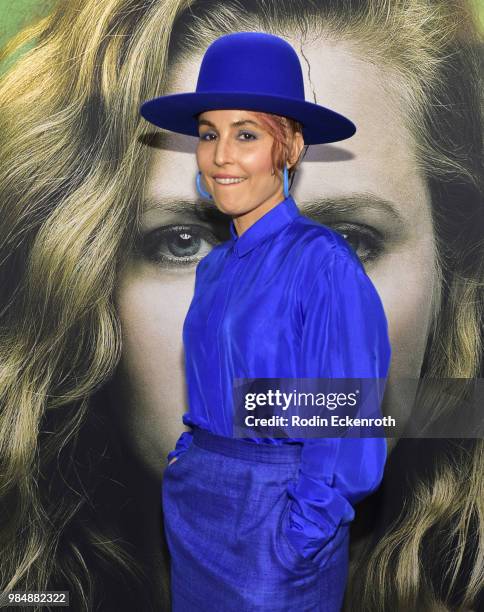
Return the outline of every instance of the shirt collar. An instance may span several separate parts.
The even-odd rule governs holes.
[[[279,232],[286,226],[290,224],[297,216],[301,214],[293,198],[290,194],[289,196],[267,212],[255,222],[239,237],[236,231],[233,220],[230,223],[230,231],[232,238],[232,246],[234,251],[239,257],[243,256],[267,238]]]

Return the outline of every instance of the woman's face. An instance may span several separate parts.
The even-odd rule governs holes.
[[[269,203],[269,209],[283,198],[281,178],[273,170],[271,150],[274,139],[264,128],[253,112],[241,110],[215,110],[203,112],[199,116],[199,137],[196,153],[197,163],[202,175],[206,190],[211,194],[218,209],[225,214],[238,217],[243,216]]]
[[[348,43],[320,39],[298,51],[304,73],[306,98],[347,115],[357,125],[357,133],[347,141],[310,147],[299,169],[291,191],[302,213],[342,233],[356,251],[382,299],[387,317],[392,348],[392,361],[384,411],[391,405],[393,415],[405,403],[400,380],[419,377],[431,318],[432,298],[436,288],[434,241],[429,193],[416,163],[414,139],[406,127],[406,109],[399,79],[387,69],[368,60],[361,51]],[[133,254],[123,272],[115,295],[123,332],[123,356],[113,385],[115,418],[133,449],[151,472],[160,477],[166,464],[165,458],[184,429],[181,418],[187,408],[182,339],[182,325],[193,294],[195,265],[218,243],[229,238],[228,225],[231,216],[223,215],[212,202],[198,199],[194,180],[197,172],[196,139],[162,131],[158,145],[147,152],[151,157],[140,237],[141,254]],[[247,177],[262,191],[267,185],[244,154],[235,160],[234,152],[253,145],[237,140],[227,123],[228,114],[218,121],[223,138],[219,161],[233,158],[234,175]],[[247,184],[228,188],[214,184],[213,143],[204,141],[197,152],[211,191],[218,194],[220,207],[232,212],[237,205],[237,194],[249,198]],[[172,67],[169,91],[182,92],[194,89],[202,54]],[[287,35],[286,39],[298,50],[301,44]]]

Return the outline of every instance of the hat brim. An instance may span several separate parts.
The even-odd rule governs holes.
[[[302,124],[305,144],[320,144],[340,141],[349,138],[355,134],[356,126],[346,117],[328,108],[312,103],[293,98],[244,92],[199,92],[163,96],[146,101],[140,108],[141,115],[152,124],[167,130],[187,135],[198,137],[199,133],[196,115],[207,110],[238,109],[266,112],[294,119]]]

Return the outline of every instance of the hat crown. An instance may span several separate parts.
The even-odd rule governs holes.
[[[259,95],[267,94],[304,100],[305,96],[302,70],[298,56],[290,44],[278,36],[260,32],[238,32],[225,35],[214,41],[206,50],[201,65],[196,88],[197,93],[220,92],[245,92]]]

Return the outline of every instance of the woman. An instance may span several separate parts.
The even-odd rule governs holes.
[[[355,127],[349,120],[328,108],[305,102],[302,71],[296,51],[280,37],[260,32],[242,32],[222,36],[208,47],[201,63],[196,92],[158,97],[142,104],[142,115],[160,128],[199,137],[197,184],[201,195],[214,200],[221,211],[232,215],[231,239],[216,248],[197,265],[195,293],[183,327],[190,408],[183,418],[194,434],[183,433],[173,454],[184,466],[170,469],[163,482],[163,506],[172,567],[172,601],[174,610],[201,610],[209,600],[211,609],[270,610],[340,610],[346,583],[348,531],[354,512],[352,505],[372,493],[381,481],[386,455],[384,438],[285,440],[267,430],[264,439],[234,439],[236,400],[232,397],[238,378],[276,379],[319,378],[386,378],[391,355],[385,315],[379,297],[351,249],[338,234],[301,216],[288,190],[288,167],[294,167],[306,142],[314,144],[339,141],[354,135]],[[347,381],[340,388],[319,386],[319,392],[354,392],[355,381]],[[359,388],[360,402],[371,403],[366,387]],[[298,439],[312,436],[309,427],[301,431]],[[201,187],[202,176],[213,195]]]
[[[61,4],[49,18],[22,34],[11,44],[36,43],[1,80],[1,258],[1,372],[2,588],[39,589],[49,586],[71,590],[71,607],[87,610],[160,609],[169,584],[159,581],[168,567],[159,550],[159,489],[165,457],[180,436],[179,420],[185,409],[181,328],[192,295],[195,263],[229,235],[227,220],[196,201],[194,149],[189,137],[156,137],[138,113],[140,102],[164,91],[186,91],[193,83],[202,49],[225,32],[254,29],[276,33],[294,43],[304,68],[306,92],[353,118],[360,132],[340,146],[309,147],[298,175],[305,180],[290,188],[303,213],[343,233],[355,247],[386,308],[392,346],[392,375],[387,386],[392,409],[400,403],[399,378],[478,377],[482,348],[480,321],[482,298],[482,151],[477,35],[466,4],[449,1],[342,2],[165,2],[76,0]],[[352,530],[350,577],[345,604],[347,610],[478,609],[482,580],[480,556],[482,442],[475,440],[400,440],[392,447],[381,490],[362,504]],[[133,574],[135,553],[149,577],[141,584]],[[109,407],[105,392],[109,386],[114,398]],[[333,84],[344,81],[353,95]]]

